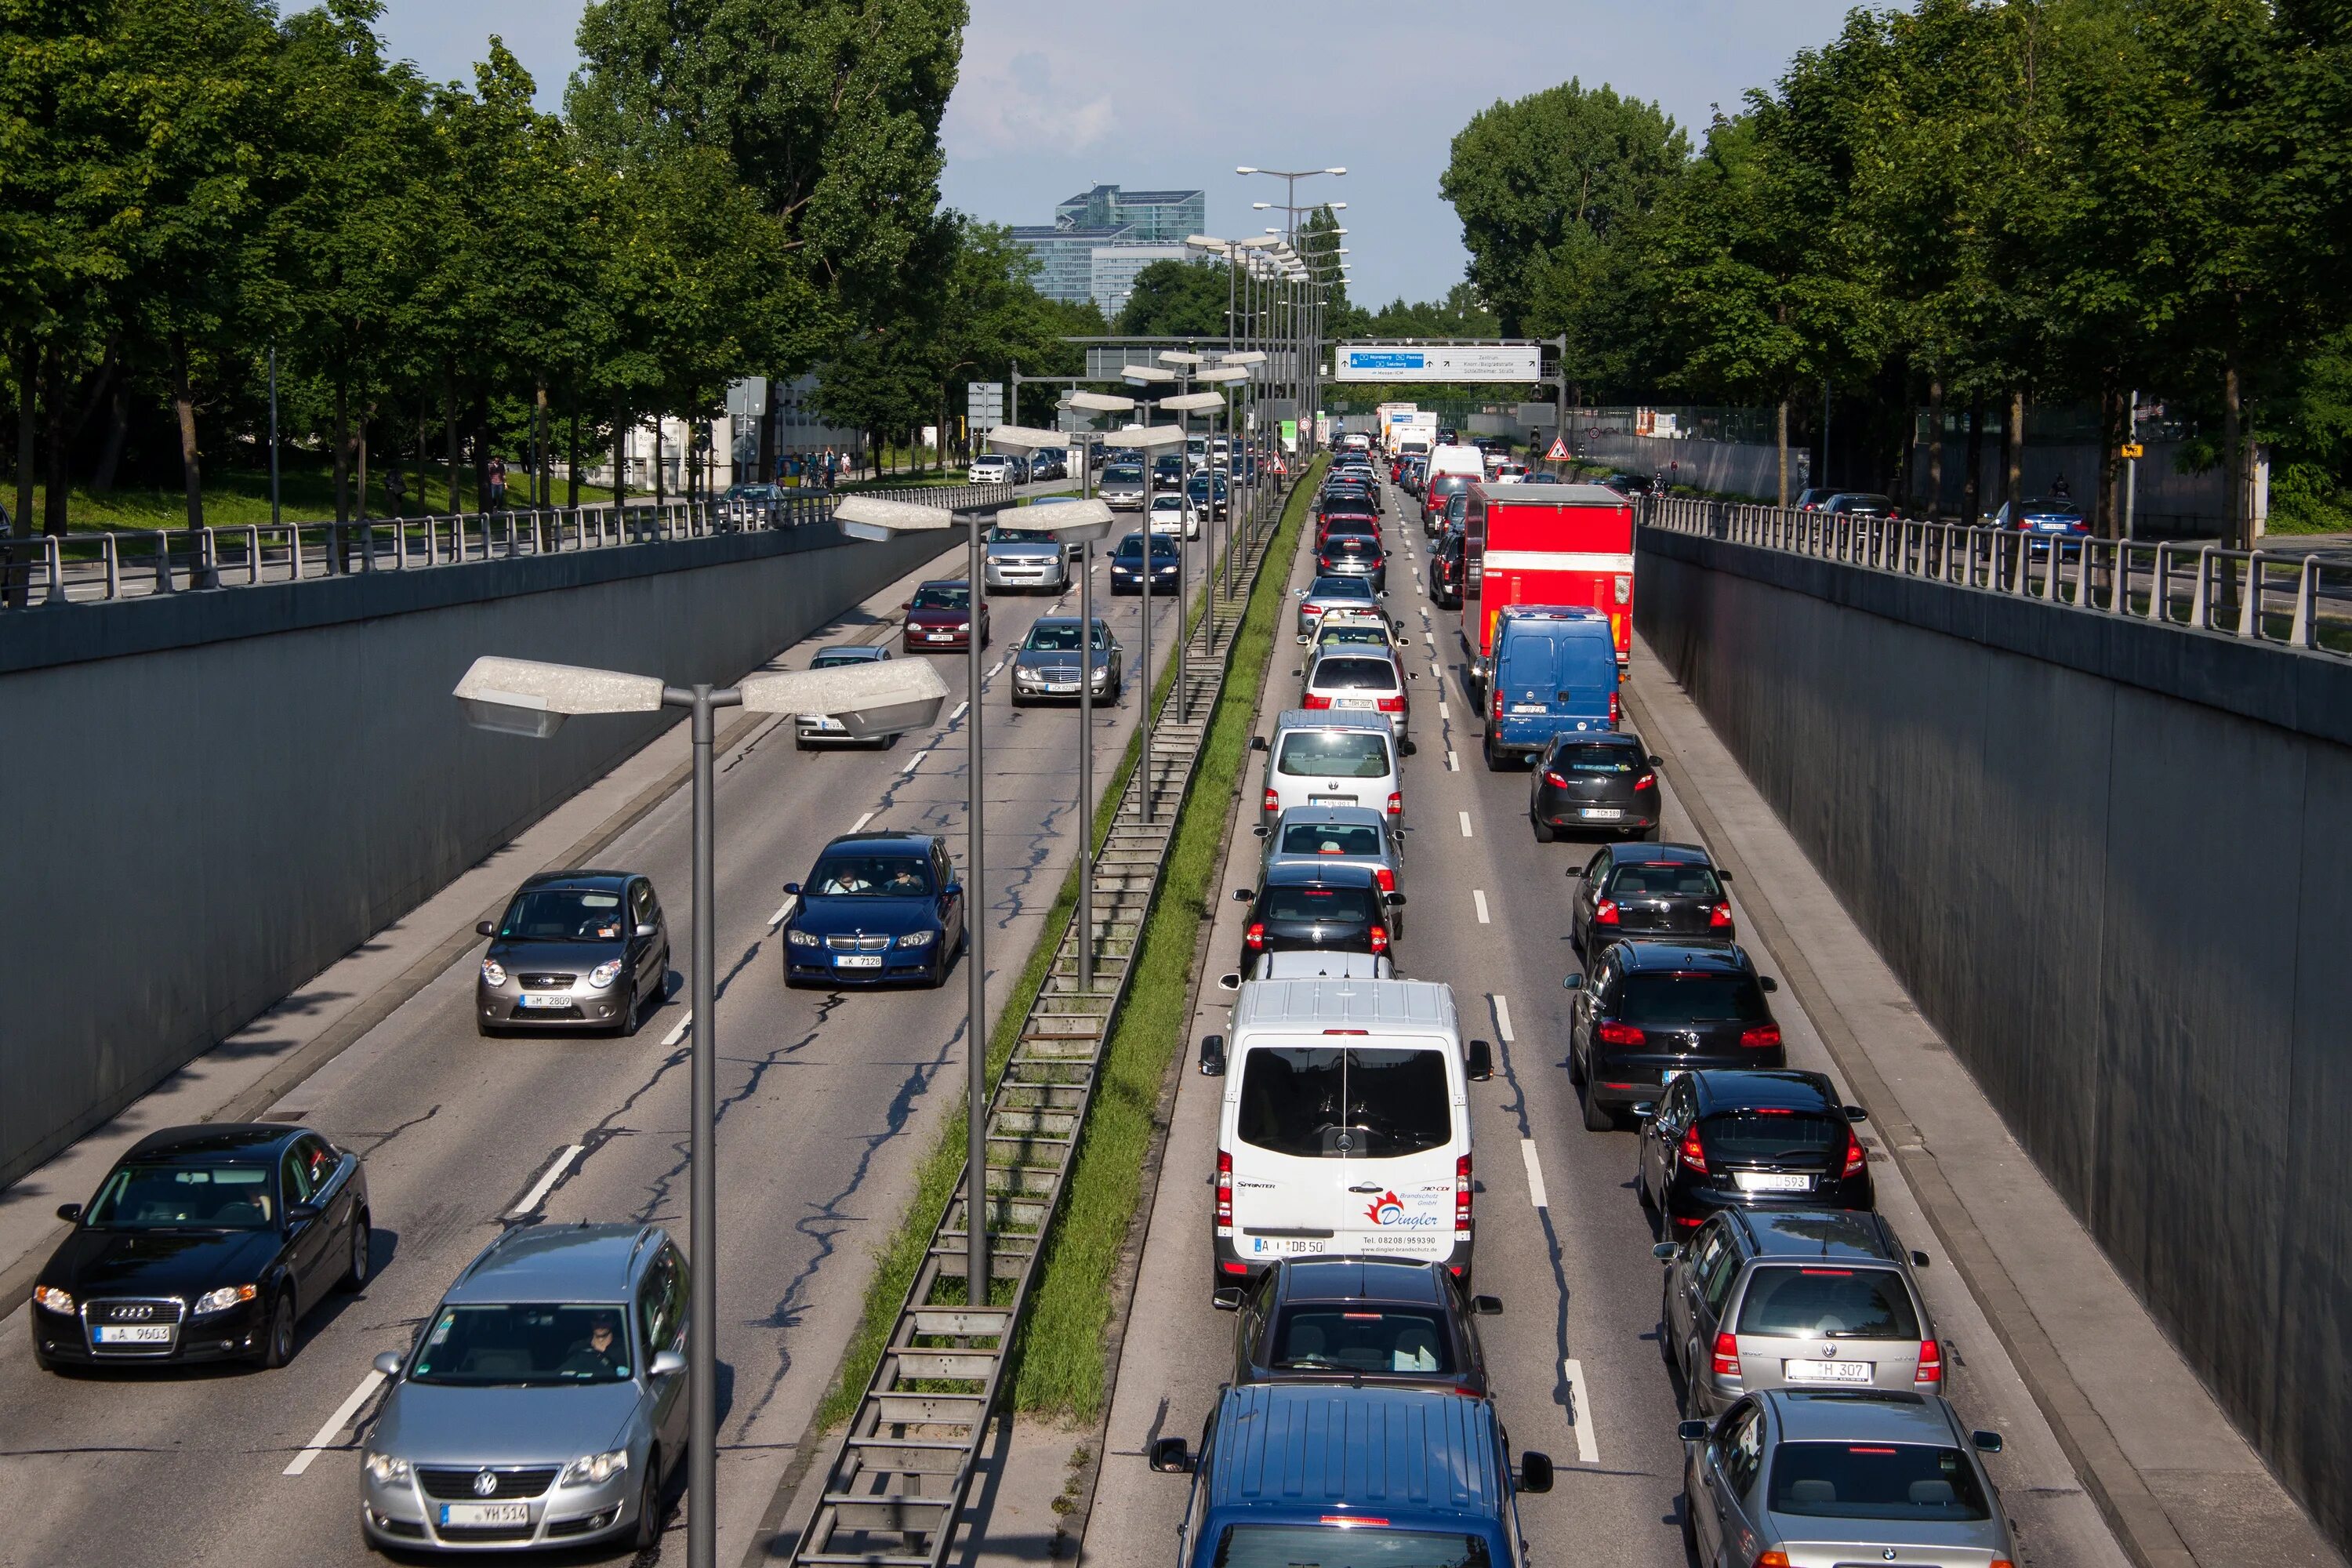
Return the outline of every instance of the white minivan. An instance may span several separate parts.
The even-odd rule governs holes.
[[[1467,1083],[1492,1078],[1491,1047],[1482,1039],[1463,1043],[1452,989],[1444,984],[1403,979],[1256,979],[1239,985],[1227,1034],[1202,1040],[1199,1070],[1223,1079],[1216,1156],[1213,1289],[1244,1283],[1279,1257],[1387,1256],[1440,1262],[1467,1286],[1473,1260],[1473,1162]]]
[[[1397,735],[1390,716],[1375,711],[1297,709],[1281,713],[1271,742],[1253,736],[1252,749],[1266,751],[1267,761],[1263,779],[1262,822],[1271,828],[1286,809],[1305,805],[1360,805],[1385,812],[1391,826],[1401,825],[1402,810]]]

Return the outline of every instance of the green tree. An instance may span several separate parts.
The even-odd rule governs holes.
[[[1169,259],[1150,263],[1137,273],[1128,302],[1119,313],[1114,330],[1122,335],[1223,338],[1226,331],[1230,283],[1227,265],[1221,261]]]

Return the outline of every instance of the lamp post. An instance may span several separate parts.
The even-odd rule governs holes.
[[[1190,718],[1189,691],[1186,680],[1189,639],[1186,622],[1189,601],[1189,588],[1181,511],[1179,535],[1179,588],[1175,640],[1177,669],[1176,690],[1178,697],[1180,720]],[[1192,414],[1211,412],[1223,406],[1223,394],[1206,390],[1162,400],[1162,406],[1177,411],[1180,420]],[[1206,471],[1209,520],[1204,531],[1210,535],[1206,542],[1213,541],[1213,468]],[[1186,480],[1185,507],[1190,510],[1189,474]]]
[[[1296,184],[1297,179],[1321,175],[1344,176],[1348,172],[1345,166],[1333,166],[1300,171],[1291,171],[1266,169],[1247,165],[1236,167],[1235,173],[1240,175],[1263,175],[1283,179],[1286,188],[1286,205],[1295,207]]]
[[[1219,556],[1223,595],[1230,597],[1232,592],[1231,576],[1234,513],[1239,499],[1236,475],[1240,470],[1234,455],[1242,438],[1233,431],[1231,394],[1234,384],[1247,381],[1251,374],[1247,366],[1233,363],[1230,352],[1224,363],[1198,370],[1193,378],[1217,387],[1219,428],[1228,437],[1228,503],[1223,545]],[[1211,487],[1211,530],[1214,538],[1213,464]]]
[[[670,686],[656,676],[486,656],[474,660],[454,691],[467,722],[480,729],[539,739],[551,738],[571,716],[649,712],[675,707],[689,711],[692,756],[693,939],[691,956],[690,1217],[689,1262],[691,1279],[688,1362],[689,1432],[688,1502],[689,1568],[715,1568],[716,1333],[715,1078],[716,1074],[714,714],[725,706],[773,714],[822,713],[836,719],[851,737],[876,737],[930,724],[945,703],[946,685],[928,664],[908,660],[748,675],[734,687]]]

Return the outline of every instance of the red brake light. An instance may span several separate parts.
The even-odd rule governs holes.
[[[1465,1153],[1457,1158],[1454,1230],[1457,1236],[1467,1236],[1472,1230],[1472,1202],[1475,1184],[1472,1178],[1472,1157]]]
[[[1554,770],[1546,769],[1542,776],[1545,783],[1557,787],[1566,787],[1569,782],[1562,774]]]
[[[1230,1152],[1220,1149],[1217,1153],[1216,1169],[1216,1225],[1221,1227],[1230,1227],[1232,1224],[1233,1162]]]
[[[1847,1150],[1843,1173],[1847,1179],[1862,1173],[1866,1164],[1866,1153],[1853,1131],[1849,1126]]]
[[[1738,1377],[1742,1375],[1736,1338],[1734,1334],[1727,1331],[1718,1332],[1714,1342],[1712,1353],[1712,1370],[1715,1375],[1722,1377]]]
[[[1615,1046],[1642,1046],[1645,1040],[1645,1034],[1640,1027],[1618,1022],[1603,1021],[1597,1026],[1596,1036],[1601,1044]]]
[[[1620,924],[1619,910],[1613,900],[1603,899],[1597,904],[1593,917],[1596,923]]]
[[[1401,792],[1393,791],[1389,795],[1386,809],[1388,815],[1392,817],[1400,816],[1402,810],[1402,798]]]
[[[1384,925],[1375,921],[1370,928],[1370,944],[1371,952],[1377,955],[1385,952],[1389,946],[1389,936]]]
[[[1702,1175],[1707,1174],[1707,1166],[1696,1125],[1685,1131],[1678,1146],[1677,1156],[1683,1165]]]
[[[1940,1384],[1943,1376],[1939,1344],[1934,1339],[1920,1342],[1915,1382],[1921,1384]]]
[[[1504,699],[1498,680],[1492,694],[1492,717],[1498,721],[1504,717]]]
[[[1302,705],[1305,710],[1326,710],[1331,707],[1331,700],[1328,696],[1309,692],[1303,695]]]
[[[1395,889],[1395,878],[1393,870],[1387,867],[1377,867],[1375,870],[1376,880],[1382,892],[1392,892]]]
[[[1263,809],[1268,813],[1279,811],[1279,804],[1277,793],[1274,788],[1268,787],[1264,791],[1263,801]]]
[[[1636,792],[1654,787],[1655,783],[1655,776],[1654,773],[1644,773],[1637,777],[1633,787]]]
[[[1780,1047],[1783,1042],[1780,1029],[1775,1024],[1744,1028],[1740,1037],[1740,1045],[1745,1047],[1768,1048]]]
[[[1618,693],[1612,691],[1610,701],[1610,716],[1612,726],[1621,723],[1621,700]]]
[[[1405,700],[1402,692],[1399,695],[1382,697],[1378,700],[1378,708],[1380,711],[1390,713],[1403,712],[1405,706]]]
[[[1731,906],[1727,902],[1722,902],[1711,907],[1709,913],[1709,923],[1711,928],[1727,928],[1733,924],[1733,915]]]
[[[1248,927],[1245,932],[1245,944],[1255,950],[1262,949],[1264,945],[1265,927],[1263,922],[1254,921]]]

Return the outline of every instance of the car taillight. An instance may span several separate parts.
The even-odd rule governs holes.
[[[1307,710],[1326,710],[1330,708],[1332,700],[1328,696],[1310,692],[1304,695],[1302,699],[1302,707]]]
[[[1500,721],[1504,716],[1504,697],[1498,681],[1492,694],[1492,716],[1495,721]]]
[[[1388,696],[1380,698],[1377,704],[1379,710],[1387,713],[1399,713],[1404,710],[1405,700],[1402,693],[1394,696]]]
[[[1216,1225],[1223,1229],[1232,1226],[1233,1161],[1230,1152],[1221,1149],[1217,1152],[1216,1168]]]
[[[1720,902],[1711,907],[1709,912],[1709,924],[1711,928],[1727,928],[1733,925],[1733,911],[1728,902]]]
[[[1389,946],[1389,934],[1384,925],[1375,921],[1370,928],[1370,943],[1371,953],[1378,954],[1385,952]]]
[[[1915,1382],[1918,1384],[1940,1384],[1943,1376],[1939,1344],[1934,1339],[1920,1341]]]
[[[1781,1032],[1776,1024],[1743,1028],[1739,1043],[1743,1047],[1764,1048],[1779,1047],[1783,1044]]]
[[[1454,1230],[1457,1237],[1465,1237],[1472,1231],[1472,1207],[1474,1186],[1472,1176],[1472,1157],[1466,1153],[1458,1157],[1456,1164],[1456,1184],[1454,1212]]]
[[[1387,867],[1377,867],[1375,870],[1376,882],[1382,892],[1393,892],[1395,889],[1395,878],[1393,870]]]
[[[1699,1174],[1707,1174],[1708,1168],[1696,1126],[1685,1131],[1678,1146],[1677,1156],[1682,1164]]]
[[[1264,948],[1265,928],[1263,921],[1254,921],[1247,927],[1244,938],[1245,945],[1255,950]]]
[[[1790,1560],[1786,1553],[1777,1550],[1768,1550],[1759,1553],[1751,1568],[1790,1568]],[[1997,1561],[1991,1568],[2006,1568],[2005,1564]]]
[[[1640,1027],[1619,1022],[1602,1021],[1596,1026],[1596,1036],[1601,1044],[1615,1046],[1640,1046],[1645,1042],[1645,1034]]]
[[[1268,787],[1264,791],[1263,801],[1263,809],[1266,812],[1272,813],[1279,810],[1279,801],[1277,793],[1273,787]]]
[[[1622,715],[1621,699],[1617,693],[1612,692],[1610,701],[1610,717],[1612,727],[1621,723]]]
[[[1548,784],[1559,787],[1566,787],[1570,782],[1557,771],[1547,769],[1542,775],[1543,781]]]
[[[1718,1332],[1714,1342],[1712,1355],[1712,1371],[1717,1377],[1738,1377],[1742,1375],[1735,1334],[1727,1331]]]
[[[1613,900],[1602,899],[1596,906],[1593,918],[1596,923],[1620,924],[1620,914],[1618,907]]]
[[[1387,815],[1392,817],[1400,816],[1402,810],[1402,798],[1401,792],[1393,791],[1389,795],[1386,807]]]
[[[1846,1155],[1843,1173],[1844,1177],[1850,1178],[1863,1173],[1866,1164],[1866,1153],[1853,1131],[1849,1127]]]
[[[1633,787],[1637,792],[1654,787],[1655,783],[1655,776],[1654,773],[1644,773],[1636,779]]]

